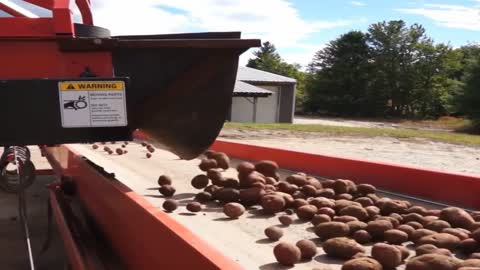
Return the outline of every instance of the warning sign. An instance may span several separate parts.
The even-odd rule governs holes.
[[[125,85],[123,81],[72,81],[68,82],[59,82],[59,89],[62,91],[78,90],[81,91],[112,91],[116,90],[121,91],[125,89]]]
[[[62,122],[62,127],[67,128],[90,127],[104,127],[127,126],[126,100],[125,89],[125,85],[123,81],[64,81],[59,83],[59,90],[60,106]]]

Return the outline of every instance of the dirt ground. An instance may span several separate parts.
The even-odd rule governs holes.
[[[244,130],[233,128],[225,128],[220,135],[220,139],[237,142],[311,153],[364,159],[368,160],[401,164],[451,172],[473,174],[480,175],[480,147],[451,144],[431,141],[426,139],[408,139],[404,140],[388,137],[382,137],[334,136],[319,133],[297,132],[282,130]]]

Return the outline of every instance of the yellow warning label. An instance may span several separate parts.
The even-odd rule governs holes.
[[[82,91],[106,91],[125,90],[125,85],[123,81],[65,81],[63,82],[59,82],[59,89],[62,91],[77,91],[75,90]]]

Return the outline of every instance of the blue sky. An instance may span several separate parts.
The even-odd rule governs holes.
[[[329,41],[350,30],[367,30],[369,25],[378,21],[402,19],[408,23],[420,23],[425,26],[429,35],[437,42],[449,43],[453,46],[457,47],[470,42],[480,41],[480,0],[407,0],[403,1],[387,0],[223,0],[139,0],[132,1],[120,0],[92,0],[95,24],[109,28],[115,34],[153,34],[183,32],[216,31],[242,31],[245,38],[256,38],[273,42],[283,58],[289,62],[295,62],[304,65],[308,64],[315,52],[323,48]],[[241,63],[245,63],[251,55],[251,50],[242,56]],[[15,3],[22,4],[21,0],[9,0]]]

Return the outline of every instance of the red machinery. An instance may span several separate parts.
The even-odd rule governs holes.
[[[28,152],[25,147],[11,147],[17,145],[39,145],[60,179],[59,184],[51,186],[51,206],[65,244],[73,269],[123,269],[104,262],[114,258],[129,269],[191,269],[237,269],[236,265],[206,245],[182,227],[162,214],[146,209],[143,201],[133,196],[129,190],[93,164],[60,144],[132,140],[134,130],[141,129],[148,133],[157,146],[171,151],[184,159],[195,158],[213,143],[223,125],[229,109],[240,55],[249,48],[260,46],[260,40],[243,40],[238,32],[200,33],[139,36],[111,36],[109,30],[93,25],[90,0],[24,0],[29,3],[51,11],[52,18],[33,18],[7,1],[0,1],[0,10],[12,16],[0,18],[0,101],[0,113],[7,117],[0,134],[0,143],[17,158],[4,159],[4,165],[18,161],[19,185],[24,188],[34,168],[24,166],[30,160],[28,155],[20,156],[21,151]],[[143,225],[144,235],[135,235],[127,221],[132,219]],[[72,10],[75,3],[80,11],[83,23],[74,23]],[[185,260],[164,260],[181,253]],[[97,229],[93,232],[85,225],[93,220]],[[169,246],[157,244],[169,240]],[[100,241],[98,235],[102,235],[106,241]]]

